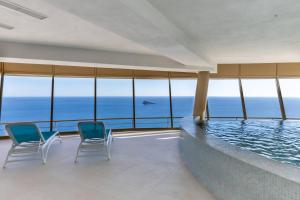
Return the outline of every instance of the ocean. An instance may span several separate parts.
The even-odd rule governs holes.
[[[245,101],[247,113],[248,118],[281,118],[281,114],[280,109],[279,102],[278,98],[272,97],[263,97],[265,98],[257,97],[245,97]],[[240,97],[208,97],[208,105],[210,117],[243,117],[241,101]],[[300,98],[283,98],[286,115],[289,118],[300,118]]]
[[[4,97],[2,104],[1,123],[23,121],[50,121],[50,107],[51,102],[49,97]],[[169,97],[136,97],[136,104],[135,108],[136,118],[136,128],[166,128],[171,126]],[[97,118],[102,119],[108,128],[120,129],[133,127],[133,102],[132,97],[98,97],[97,102]],[[94,97],[56,97],[54,103],[54,120],[74,120],[93,119],[94,115]],[[208,104],[210,117],[243,117],[240,97],[208,97]],[[248,117],[256,117],[279,118],[281,117],[279,105],[277,98],[272,98],[246,97],[245,99]],[[173,117],[183,117],[192,115],[194,97],[178,97],[176,96],[172,98]],[[287,117],[294,118],[300,118],[300,98],[285,98],[284,101]],[[77,130],[77,121],[64,122],[54,122],[54,129],[61,131],[73,131]],[[42,130],[49,130],[50,125],[49,122],[37,123]],[[174,118],[174,126],[178,128],[180,119]],[[0,134],[3,135],[4,133],[2,125]],[[144,101],[151,102],[150,104],[143,104]],[[112,119],[110,118],[127,118],[125,119]]]
[[[2,104],[1,123],[25,121],[49,121],[50,119],[51,101],[49,97],[4,97]],[[62,121],[65,120],[93,120],[94,116],[94,97],[56,97],[54,101],[54,111],[53,115],[54,121],[60,121],[54,123],[54,129],[61,131],[73,131],[77,130],[77,125],[78,121]],[[136,97],[135,104],[136,126],[138,128],[167,128],[171,126],[170,111],[170,104],[169,97]],[[129,128],[133,128],[133,101],[132,97],[97,97],[97,118],[102,119],[107,127],[116,129]],[[191,116],[193,108],[193,101],[194,97],[173,97],[172,101],[173,105],[173,116],[178,117]],[[49,122],[36,123],[41,129],[45,131],[49,130],[50,126]],[[179,119],[174,119],[175,126],[179,127]],[[0,130],[0,134],[4,135],[3,125]],[[152,103],[150,104],[143,104],[144,100]],[[125,119],[112,119],[114,118],[127,118]]]

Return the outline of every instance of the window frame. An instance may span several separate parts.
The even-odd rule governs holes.
[[[241,89],[243,92],[243,100],[245,103],[245,109],[247,113],[247,118],[244,119],[284,119],[285,114],[284,109],[284,105],[282,105],[282,99],[280,85],[279,80],[278,82],[278,77],[266,77],[260,76],[262,77],[240,77],[241,85]],[[275,88],[277,96],[276,96],[278,101],[280,117],[249,117],[247,110],[246,102],[245,99],[246,99],[244,93],[244,86],[242,85],[242,81],[243,79],[254,80],[252,79],[259,80],[274,80]]]
[[[54,124],[62,122],[67,122],[69,123],[83,121],[95,121],[95,108],[96,104],[95,99],[95,89],[96,91],[95,82],[95,77],[85,76],[69,76],[57,75],[53,75],[52,78],[53,78],[52,87],[52,95],[53,93],[52,99],[53,97],[52,105],[53,109],[51,114],[52,116],[51,127],[51,131],[53,130],[54,126]],[[55,119],[54,110],[55,112],[55,96],[56,98],[55,91],[56,86],[57,88],[56,81],[56,80],[60,78],[67,79],[91,79],[93,83],[92,86],[93,87],[94,87],[93,91],[93,95],[91,97],[94,99],[92,107],[92,118],[87,118],[81,119],[83,118],[67,119]],[[76,130],[74,131],[60,131],[63,132],[67,132],[65,133],[72,132],[76,132]]]
[[[239,97],[241,101],[241,106],[242,116],[212,116],[210,112],[208,100],[208,93],[207,96],[206,115],[208,119],[247,119],[247,115],[246,113],[244,97],[243,92],[243,88],[241,84],[241,78],[237,77],[217,77],[215,78],[210,78],[209,81],[214,80],[237,80],[238,84],[239,92]],[[208,84],[208,88],[209,90],[209,86]]]
[[[170,121],[170,126],[166,127],[169,128],[174,128],[173,111],[171,93],[171,88],[170,73],[168,73],[168,77],[159,77],[161,76],[155,77],[138,77],[140,76],[135,77],[135,76],[133,77],[134,81],[134,86],[133,84],[134,90],[134,108],[135,114],[134,118],[135,124],[134,128],[137,128],[137,122],[138,120],[153,119],[169,119]],[[138,80],[163,80],[167,81],[169,104],[169,112],[170,110],[169,116],[151,117],[137,117],[136,106],[136,96],[137,98],[136,91],[136,81]],[[165,129],[164,126],[163,128],[159,128],[161,129]],[[138,129],[142,129],[144,128],[140,128]]]
[[[300,120],[300,114],[299,112],[299,117],[288,117],[287,113],[286,112],[286,106],[284,102],[284,98],[285,98],[282,94],[282,89],[280,81],[282,79],[292,80],[295,79],[300,80],[300,77],[298,76],[299,77],[295,76],[281,76],[277,78],[280,91],[280,95],[281,95],[280,97],[282,102],[283,112],[285,112],[281,115],[283,115],[283,119],[299,120]]]
[[[23,77],[42,78],[49,78],[51,79],[50,90],[50,107],[49,120],[37,120],[31,121],[33,120],[27,121],[22,121],[23,122],[28,123],[26,122],[39,123],[49,123],[49,131],[52,131],[52,122],[51,118],[52,106],[52,80],[53,76],[52,75],[40,74],[22,74],[8,73],[4,73],[3,70],[0,73],[0,125],[4,125],[10,123],[21,122],[21,121],[5,122],[3,122],[3,116],[2,118],[3,109],[4,85],[5,81],[5,77]],[[0,138],[1,139],[2,137],[6,137],[6,135],[1,135]]]
[[[134,78],[132,77],[95,77],[95,115],[95,121],[101,120],[105,121],[106,120],[132,120],[132,128],[135,128],[135,109],[134,88]],[[113,79],[120,80],[130,80],[131,82],[131,92],[132,103],[131,108],[132,116],[130,117],[121,117],[115,118],[117,117],[112,117],[104,118],[106,117],[100,118],[98,116],[98,98],[101,98],[98,91],[98,86],[102,87],[101,86],[101,84],[98,85],[98,83],[99,79],[106,79],[115,80]],[[101,108],[100,111],[99,113],[101,113]],[[120,128],[118,129],[122,129],[124,128]]]
[[[184,81],[187,80],[191,80],[196,81],[195,85],[195,89],[193,97],[194,97],[193,102],[192,108],[192,112],[191,116],[193,116],[194,105],[195,103],[195,99],[197,87],[197,78],[195,77],[169,77],[169,84],[170,90],[169,88],[170,94],[170,104],[172,108],[171,107],[172,111],[172,128],[176,127],[175,126],[175,119],[180,119],[183,117],[181,116],[176,116],[174,113],[174,107],[173,98],[174,96],[172,90],[173,86],[172,88],[172,81],[175,80],[180,80]],[[207,109],[206,112],[207,114]]]

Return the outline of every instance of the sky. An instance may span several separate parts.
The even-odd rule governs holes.
[[[261,80],[253,79],[243,79],[242,81],[242,85],[245,98],[246,97],[272,97],[277,96],[275,81],[274,79],[259,79]],[[209,84],[208,95],[209,96],[214,96],[219,97],[217,96],[223,97],[221,96],[234,97],[240,97],[239,84],[237,79],[232,79],[224,80],[226,79],[222,79],[220,80],[210,80]]]
[[[51,78],[47,77],[32,77],[10,76],[5,76],[3,94],[4,97],[31,97],[35,96],[42,97],[49,97],[51,94]],[[65,97],[66,96],[94,96],[94,78],[56,78],[55,80],[54,92],[55,96]],[[97,94],[101,96],[132,96],[132,79],[97,79]],[[136,96],[169,96],[169,89],[168,80],[157,80],[135,79],[135,92]],[[171,80],[172,90],[172,96],[195,96],[196,80]]]
[[[33,96],[48,97],[51,95],[51,78],[47,77],[32,77],[10,76],[5,76],[3,94],[4,97],[18,97],[16,96],[27,97]],[[94,96],[94,79],[90,78],[55,78],[55,96]],[[245,97],[277,97],[276,84],[274,79],[243,79],[242,84]],[[101,96],[132,96],[132,79],[98,79],[97,84],[97,94]],[[156,79],[135,79],[135,92],[136,96],[169,96],[169,91],[168,80]],[[238,80],[234,79],[219,79],[221,80],[212,79],[209,83],[208,96],[231,97],[239,97],[239,91]],[[175,79],[171,81],[171,88],[172,96],[194,96],[196,87],[196,80],[185,80]],[[283,96],[284,97],[300,97],[300,79],[280,79],[280,84]]]
[[[242,79],[242,85],[245,98],[246,97],[277,97],[277,92],[275,79]],[[208,96],[223,97],[239,97],[240,95],[239,88],[239,84],[237,79],[218,79],[220,80],[213,79],[215,80],[210,80],[209,85],[208,92]],[[300,97],[300,79],[281,79],[279,80],[283,97]]]

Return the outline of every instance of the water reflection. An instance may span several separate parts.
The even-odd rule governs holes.
[[[265,157],[283,162],[292,164],[300,166],[300,121],[287,120],[283,121],[284,120],[208,120],[202,128],[205,134],[209,135],[213,135],[221,139],[239,147],[252,151]]]

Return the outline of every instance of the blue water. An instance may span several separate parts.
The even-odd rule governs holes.
[[[50,121],[50,113],[51,101],[49,97],[7,97],[3,99],[1,122],[34,121]],[[136,128],[166,128],[171,127],[170,110],[170,104],[169,97],[136,97],[135,103],[136,117]],[[120,129],[133,127],[133,101],[132,97],[98,97],[97,102],[97,119],[103,119],[108,128],[115,128]],[[54,101],[54,120],[61,120],[94,119],[94,97],[56,97]],[[193,107],[193,97],[173,97],[173,116],[180,117],[191,116]],[[73,131],[77,129],[77,121],[72,121],[68,122],[55,122],[53,127],[57,130],[62,131]],[[49,122],[42,122],[37,125],[43,130],[49,130],[50,126]],[[143,102],[145,100],[153,102],[155,104],[144,105]],[[179,127],[179,119],[174,119],[175,126]],[[157,117],[165,117],[162,119],[152,119]],[[126,118],[117,120],[112,118]],[[151,119],[143,119],[150,117]],[[3,128],[1,134],[3,135]]]
[[[294,164],[300,166],[300,121],[258,120],[249,120],[243,121],[235,120],[231,121],[225,120],[219,121],[209,120],[206,129],[207,134],[211,134],[239,147],[247,149],[263,156],[283,162]],[[49,97],[4,97],[2,104],[1,122],[34,121],[50,121],[50,107],[51,102]],[[136,97],[135,103],[136,125],[137,128],[164,128],[171,127],[170,110],[170,104],[169,97]],[[133,128],[133,101],[132,97],[98,97],[97,102],[97,118],[103,120],[107,127],[116,129],[129,128]],[[93,119],[94,115],[94,97],[56,97],[54,103],[54,120]],[[209,112],[211,117],[243,117],[240,97],[209,97],[208,102]],[[279,118],[281,117],[278,98],[259,98],[249,97],[245,99],[248,117],[256,117]],[[194,97],[172,97],[173,117],[183,117],[192,115]],[[288,118],[300,118],[300,98],[284,98],[284,104],[286,112]],[[76,131],[78,121],[71,122],[58,122],[54,123],[54,129],[61,131]],[[49,122],[37,123],[42,130],[49,130],[50,126]],[[175,127],[179,127],[180,119],[174,118],[174,123]],[[143,100],[152,101],[154,104],[143,105]],[[4,135],[3,126],[0,129],[0,135]],[[107,118],[125,118],[123,119],[109,119]],[[162,119],[155,119],[158,117],[165,117]]]
[[[279,102],[277,98],[269,97],[262,98],[256,97],[245,97],[245,104],[247,112],[247,116],[251,118],[252,117],[267,118],[281,118]],[[243,117],[241,101],[240,97],[208,97],[208,104],[209,112],[211,117]],[[283,98],[284,105],[287,117],[290,118],[300,118],[300,98]]]
[[[50,108],[51,104],[50,97],[5,97],[3,100],[1,118],[1,122],[32,121],[50,121]],[[171,126],[169,96],[164,97],[136,97],[135,107],[136,115],[136,128],[166,128]],[[133,128],[133,101],[132,97],[98,97],[97,102],[97,118],[103,120],[107,127],[116,129],[129,128]],[[55,97],[54,106],[54,120],[94,119],[94,97]],[[208,97],[208,103],[209,111],[211,117],[242,117],[241,98],[233,97]],[[260,117],[281,118],[278,100],[277,98],[245,98],[248,117]],[[173,117],[183,117],[192,115],[194,97],[172,97]],[[285,98],[284,101],[287,117],[296,118],[300,118],[300,98]],[[54,123],[54,129],[61,131],[73,131],[77,129],[77,121],[72,122],[58,122]],[[50,125],[49,122],[37,123],[43,130],[49,130]],[[179,127],[180,123],[180,118],[174,118],[174,123],[175,127]],[[145,105],[141,102],[145,100],[153,102],[154,104]],[[126,118],[124,119],[108,119],[106,118]],[[157,117],[165,117],[161,119],[153,119]],[[4,133],[0,129],[0,135]],[[148,117],[152,119],[144,119]]]
[[[300,125],[299,121],[293,120],[287,120],[283,121],[279,120],[245,120],[241,121],[237,120],[208,120],[206,124],[203,128],[205,134],[215,136],[229,143],[239,147],[243,149],[246,149],[256,153],[262,156],[282,162],[300,166]]]

